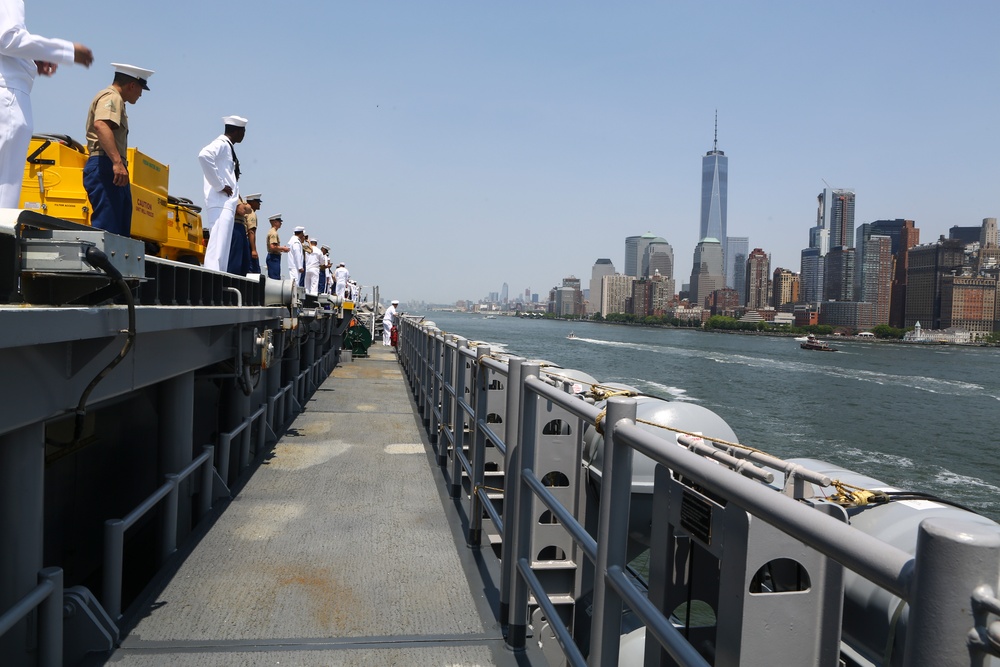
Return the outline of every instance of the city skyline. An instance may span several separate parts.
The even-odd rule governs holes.
[[[302,224],[365,286],[380,285],[383,297],[446,303],[489,294],[508,282],[512,291],[546,292],[569,273],[585,277],[598,256],[622,262],[621,237],[650,231],[672,244],[677,281],[686,283],[700,222],[700,160],[712,147],[712,123],[719,110],[718,146],[729,160],[727,232],[771,253],[773,265],[796,269],[815,214],[815,194],[827,183],[857,192],[856,222],[902,218],[916,221],[927,240],[1000,213],[1000,137],[994,129],[1000,89],[996,84],[995,26],[1000,24],[1000,3],[970,0],[956,6],[924,0],[848,4],[851,49],[831,49],[825,35],[836,26],[826,5],[800,2],[634,3],[463,3],[446,1],[365,3],[243,2],[238,10],[182,0],[161,6],[137,5],[129,16],[150,30],[124,31],[124,19],[97,23],[87,3],[55,0],[26,6],[28,28],[36,34],[80,40],[95,52],[92,68],[64,66],[51,78],[39,77],[31,93],[36,132],[66,134],[81,140],[87,105],[112,79],[111,61],[155,69],[148,92],[129,110],[129,145],[170,167],[170,194],[203,203],[198,151],[222,131],[221,117],[234,114],[250,119],[239,153],[246,192],[263,192],[262,216],[282,213],[287,232]],[[297,44],[296,52],[249,48],[227,62],[223,77],[215,65],[218,25],[243,39]],[[293,93],[294,106],[275,104],[267,92],[276,80]],[[848,95],[829,95],[833,81],[849,82]]]

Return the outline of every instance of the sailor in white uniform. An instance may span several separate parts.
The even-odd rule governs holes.
[[[321,258],[322,262],[320,267],[321,277],[322,292],[326,294],[332,294],[334,283],[332,271],[332,262],[329,256],[329,246],[325,245],[321,245],[321,249],[322,253]]]
[[[390,307],[385,310],[383,318],[383,346],[391,346],[391,331],[394,323],[399,302],[398,300],[392,300]]]
[[[288,243],[289,249],[289,275],[294,284],[299,285],[304,275],[304,253],[302,245],[305,229],[301,226],[296,226],[293,231],[293,235]]]
[[[344,263],[340,262],[337,268],[333,272],[334,279],[336,284],[335,289],[336,296],[343,298],[346,290],[347,282],[350,278],[349,272]]]
[[[25,169],[25,159],[33,131],[33,121],[30,95],[36,75],[50,76],[56,72],[58,65],[76,63],[88,68],[94,59],[90,49],[82,44],[56,38],[47,38],[29,33],[25,24],[25,9],[23,0],[0,0],[0,208],[18,208]],[[35,9],[41,12],[47,11],[46,6],[36,4]]]
[[[305,254],[305,272],[306,276],[305,283],[306,292],[310,294],[318,294],[319,284],[319,275],[322,262],[322,254],[318,248],[316,239],[310,239],[309,242],[312,247],[312,251]]]
[[[205,208],[203,212],[203,224],[211,229],[204,261],[205,268],[220,271],[228,271],[231,245],[236,209],[239,202],[238,180],[240,175],[239,163],[233,144],[241,142],[245,135],[247,119],[237,116],[227,116],[222,119],[225,125],[224,133],[203,148],[198,156],[204,179]]]

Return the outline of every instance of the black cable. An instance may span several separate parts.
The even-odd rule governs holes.
[[[86,410],[86,402],[93,390],[128,354],[133,344],[136,333],[135,308],[134,299],[130,288],[120,272],[113,266],[104,252],[91,245],[85,253],[85,260],[94,267],[107,273],[118,286],[125,297],[128,309],[128,325],[126,341],[119,353],[103,370],[98,373],[86,388],[81,396],[76,409],[76,416],[74,436],[74,442],[78,442],[82,434]]]
[[[892,491],[885,493],[891,501],[906,500],[926,500],[955,507],[978,515],[980,512],[956,502],[941,498],[928,493],[909,491]]]

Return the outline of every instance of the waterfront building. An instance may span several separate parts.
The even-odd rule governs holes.
[[[642,267],[642,277],[650,278],[657,272],[666,277],[673,279],[674,273],[674,258],[672,246],[662,237],[655,237],[646,244],[643,252]]]
[[[854,245],[854,227],[855,193],[848,189],[836,189],[831,191],[827,187],[820,196],[818,217],[829,230],[829,249],[824,256],[823,286],[822,291],[823,301],[854,301],[855,262]]]
[[[743,312],[743,302],[736,290],[728,288],[713,291],[708,298],[708,307],[712,316],[719,315],[730,317],[737,317]]]
[[[919,230],[911,220],[902,220],[898,232],[898,244],[894,240],[893,249],[894,264],[890,300],[890,306],[889,325],[898,328],[904,328],[906,321],[906,305],[907,275],[909,264],[909,250],[919,244]],[[880,233],[885,233],[886,229],[880,224],[877,228]],[[876,221],[877,225],[885,221]],[[889,237],[894,238],[890,230]]]
[[[837,246],[832,248],[823,259],[824,263],[824,272],[823,301],[854,301],[854,291],[855,251],[853,247]]]
[[[802,299],[809,304],[817,305],[823,300],[825,273],[824,259],[830,248],[830,225],[832,189],[826,188],[817,195],[816,223],[809,231],[809,246],[801,251],[800,278]]]
[[[891,253],[893,265],[891,269],[890,285],[889,324],[900,329],[904,323],[907,253],[908,249],[919,243],[919,233],[912,220],[900,219],[884,219],[858,225],[855,241],[856,259],[855,291],[856,295],[861,295],[865,273],[871,265],[868,261],[864,241],[872,236],[887,236],[891,242]],[[874,299],[858,296],[861,300],[872,301]],[[869,284],[866,293],[870,293],[872,285]]]
[[[563,279],[562,286],[553,288],[550,292],[549,305],[549,311],[561,317],[581,316],[586,314],[583,305],[583,296],[580,289],[581,281],[573,275]]]
[[[745,273],[744,269],[749,251],[749,237],[729,237],[725,245],[726,274],[726,286],[735,290],[738,294],[745,295],[746,290],[745,283]]]
[[[650,232],[648,232],[640,236],[632,236],[626,238],[625,260],[624,271],[625,274],[633,277],[645,277],[643,270],[643,262],[648,245],[655,240],[666,241]]]
[[[612,313],[627,313],[627,300],[631,297],[632,283],[636,278],[620,274],[606,275],[602,279],[600,311],[603,318]]]
[[[629,301],[629,308],[628,312],[638,318],[644,317],[650,313],[650,302],[649,287],[650,281],[646,278],[638,278],[632,282],[632,289]]]
[[[695,251],[689,291],[689,301],[698,306],[703,307],[709,294],[715,290],[724,288],[725,282],[723,271],[724,262],[721,243],[716,238],[705,238],[700,241],[696,247]]]
[[[817,247],[812,247],[801,250],[800,288],[801,298],[804,303],[815,305],[822,301],[822,292],[824,265],[823,258],[820,254],[821,249]]]
[[[941,329],[959,329],[969,331],[973,340],[984,338],[990,335],[994,330],[996,318],[996,306],[998,293],[996,277],[971,275],[951,275],[942,276],[941,289]]]
[[[674,279],[656,272],[650,279],[652,281],[651,302],[654,315],[664,315],[675,301],[676,296]]]
[[[874,320],[875,325],[889,324],[893,265],[892,244],[889,236],[871,235],[864,239],[858,249],[862,251],[864,259],[859,272],[861,278],[856,297],[861,301],[872,303],[875,309]]]
[[[640,264],[640,256],[638,253],[638,245],[640,240],[640,236],[630,236],[625,238],[624,276],[638,277],[638,273]]]
[[[847,189],[837,189],[832,191],[831,202],[831,213],[829,221],[830,237],[830,249],[838,247],[854,247],[855,203],[855,194],[853,190]]]
[[[727,240],[728,159],[722,151],[718,150],[717,132],[718,126],[716,114],[715,134],[712,150],[707,152],[702,161],[701,213],[700,217],[699,240],[717,239],[724,259],[727,255],[725,245]],[[721,275],[725,276],[725,264],[723,264]]]
[[[770,256],[758,247],[749,253],[745,269],[747,292],[746,307],[751,310],[756,310],[768,307],[771,302],[771,283]]]
[[[979,243],[982,233],[982,226],[960,226],[956,225],[949,228],[949,232],[948,239],[961,241],[965,245],[970,245],[975,243]]]
[[[601,312],[602,298],[602,286],[604,277],[615,273],[615,267],[609,258],[598,258],[592,268],[592,273],[590,281],[590,287],[587,310],[588,315],[592,315]]]
[[[772,284],[772,303],[776,311],[784,308],[790,307],[799,301],[800,282],[799,275],[787,269],[779,268],[774,269]]]
[[[650,278],[642,278],[632,281],[632,288],[630,302],[631,310],[629,311],[637,317],[656,316],[661,316],[666,313],[673,299],[672,280],[668,284],[666,278],[655,272]]]
[[[980,239],[980,248],[988,248],[1000,246],[1000,235],[998,232],[997,218],[984,218],[982,225]]]
[[[818,322],[829,326],[846,328],[855,331],[869,329],[876,325],[875,319],[876,313],[875,305],[868,302],[846,301],[829,301],[821,304]]]
[[[833,190],[829,188],[825,188],[817,196],[817,207],[816,226],[810,229],[810,247],[820,248],[820,256],[825,256],[831,247],[830,238]]]
[[[937,242],[915,246],[908,251],[908,261],[905,312],[905,328],[911,327],[919,320],[926,329],[941,329],[941,286],[945,275],[961,274],[963,266],[965,244],[960,240],[941,237]]]

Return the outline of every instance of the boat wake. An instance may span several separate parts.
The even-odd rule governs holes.
[[[622,380],[623,383],[629,384],[646,393],[666,398],[676,401],[693,402],[697,402],[699,399],[689,396],[686,390],[681,388],[667,385],[653,381],[640,379],[633,379],[629,380]]]
[[[617,348],[684,358],[703,358],[722,364],[735,364],[751,368],[764,368],[791,373],[804,373],[819,374],[861,382],[905,387],[934,394],[946,393],[959,396],[984,395],[1000,400],[1000,395],[986,390],[981,384],[924,376],[909,376],[862,369],[847,368],[835,364],[831,365],[789,360],[785,357],[780,358],[697,350],[675,346],[625,342],[586,338],[577,338],[578,341],[610,348]]]

